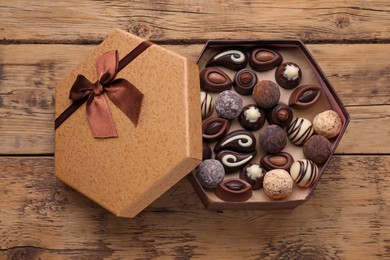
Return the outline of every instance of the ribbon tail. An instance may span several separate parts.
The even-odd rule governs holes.
[[[143,97],[144,95],[132,84],[128,81],[124,79],[116,79],[106,88],[106,92],[108,96],[115,105],[133,122],[136,127],[139,120],[141,109]]]
[[[87,116],[92,132],[93,136],[96,138],[103,138],[118,137],[118,136],[112,117],[111,113],[104,95],[97,96],[92,92],[87,101],[86,108],[87,112]]]

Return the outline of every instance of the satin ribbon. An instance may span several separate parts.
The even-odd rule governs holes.
[[[144,41],[134,49],[120,61],[118,61],[118,51],[114,50],[108,52],[97,58],[96,63],[97,75],[98,79],[94,84],[83,75],[78,75],[71,89],[69,97],[73,102],[55,121],[55,127],[56,129],[72,114],[86,101],[86,106],[87,118],[91,128],[94,138],[101,138],[118,137],[117,132],[104,93],[105,93],[110,100],[137,126],[142,103],[143,95],[135,86],[125,79],[121,78],[115,80],[116,74],[152,44],[150,41]]]

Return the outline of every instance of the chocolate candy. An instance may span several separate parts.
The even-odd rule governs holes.
[[[288,126],[291,122],[293,118],[293,112],[291,108],[285,104],[281,103],[277,103],[279,104],[272,108],[267,110],[266,113],[267,120],[269,124],[274,124],[278,125],[283,128],[284,127]]]
[[[214,105],[213,98],[206,92],[201,91],[200,95],[201,103],[201,111],[202,119],[209,117],[212,113],[214,108]]]
[[[251,185],[248,183],[240,179],[236,178],[229,178],[231,179],[227,179],[221,183],[220,183],[218,188],[215,192],[216,196],[222,200],[230,202],[242,202],[247,200],[252,196],[252,192]]]
[[[323,112],[316,115],[313,121],[313,127],[316,133],[325,137],[329,139],[334,137],[338,135],[342,127],[342,121],[338,114],[334,111],[332,110],[328,110]]]
[[[290,106],[295,109],[299,109],[299,110],[307,108],[311,106],[318,100],[321,95],[322,91],[320,87],[315,85],[304,85],[295,89],[291,95],[289,99],[289,106]]]
[[[258,81],[258,79],[256,73],[249,69],[242,69],[236,73],[234,80],[233,85],[236,91],[237,92],[242,95],[251,95],[253,90],[253,89]]]
[[[246,106],[245,106],[240,114],[238,118],[238,120],[241,126],[247,130],[251,131],[255,131],[259,129],[264,125],[265,121],[265,112],[255,104],[250,104]]]
[[[201,88],[207,91],[216,93],[231,89],[232,85],[232,82],[229,76],[221,70],[215,67],[209,67],[204,69],[203,69],[200,74],[200,80]]]
[[[216,160],[212,159],[209,159],[202,162],[197,169],[195,175],[199,182],[203,187],[212,189],[213,188],[217,188],[219,184],[223,181],[225,175],[225,171],[224,168],[220,162]]]
[[[230,133],[225,136],[216,144],[214,148],[214,152],[218,152],[221,150],[231,150],[239,152],[250,152],[256,149],[256,141],[255,137],[251,132],[244,130],[237,130]]]
[[[257,151],[255,150],[249,153],[242,153],[229,150],[223,150],[216,154],[216,159],[220,161],[224,167],[226,173],[231,173],[233,172],[241,169],[253,159],[256,155]]]
[[[298,65],[292,62],[285,62],[287,63],[282,63],[277,69],[275,72],[275,79],[279,86],[286,89],[292,89],[298,86],[301,80],[302,74],[301,70]]]
[[[286,128],[287,135],[290,141],[296,145],[302,145],[312,136],[314,132],[312,124],[308,119],[304,118],[297,118]]]
[[[263,179],[266,172],[263,168],[261,168],[259,164],[253,163],[246,165],[241,171],[239,175],[239,178],[244,180],[249,183],[252,187],[253,190],[261,189],[263,186]]]
[[[207,143],[203,142],[202,145],[202,159],[203,161],[207,159],[211,159],[212,155],[212,151],[210,147]]]
[[[236,92],[227,90],[220,93],[217,98],[215,103],[215,107],[218,115],[223,118],[230,119],[228,120],[238,117],[242,110],[243,106],[243,101],[242,99]]]
[[[279,152],[279,153],[267,155],[263,156],[260,161],[261,165],[268,171],[275,169],[282,169],[288,171],[293,163],[294,161],[293,157],[288,153],[286,152]]]
[[[328,158],[331,152],[331,145],[330,141],[326,138],[320,135],[314,135],[311,137],[304,143],[303,148],[303,152],[306,158],[311,160],[315,163],[317,164],[321,164],[325,162]]]
[[[269,108],[277,104],[279,100],[280,96],[280,92],[279,88],[274,82],[267,80],[260,80],[256,85],[254,89],[252,94],[253,98],[258,106],[262,108]]]
[[[214,66],[216,65],[221,66],[235,70],[238,70],[246,67],[248,58],[247,59],[247,55],[243,52],[239,50],[227,50],[222,52],[218,53],[212,57],[206,66]]]
[[[287,197],[292,193],[293,187],[293,181],[291,177],[288,172],[282,169],[275,169],[268,172],[267,173],[264,178],[263,183],[263,188],[266,195],[274,199],[282,199]]]
[[[230,122],[227,120],[222,118],[216,117],[208,119],[204,122],[202,126],[202,130],[203,134],[202,135],[204,141],[208,142],[212,142],[216,141],[223,136],[229,131],[230,127]]]
[[[260,131],[259,138],[259,142],[262,149],[267,153],[277,153],[284,149],[286,147],[287,143],[287,139],[286,132],[280,127],[276,125],[270,125],[263,127]]]
[[[265,71],[270,70],[280,65],[283,60],[283,58],[280,54],[279,52],[272,50],[261,48],[252,51],[249,60],[251,67],[258,71]]]
[[[313,162],[310,160],[306,159],[302,159],[293,163],[290,169],[290,174],[292,178],[297,184],[298,186],[306,188],[306,187],[310,187],[317,179],[319,175],[319,171],[317,165]]]

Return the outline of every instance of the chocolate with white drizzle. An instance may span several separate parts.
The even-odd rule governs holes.
[[[286,130],[289,140],[296,145],[302,146],[314,133],[313,127],[311,122],[307,119],[306,118],[298,117],[288,126]]]
[[[256,141],[255,137],[250,131],[242,130],[237,130],[230,133],[225,136],[216,144],[214,148],[214,152],[218,152],[221,150],[231,150],[239,152],[250,152],[256,149]]]
[[[313,161],[306,159],[301,159],[293,163],[290,169],[290,174],[292,178],[297,184],[298,186],[306,188],[311,186],[317,179],[319,174],[319,171],[317,166]]]
[[[206,66],[222,66],[230,69],[237,70],[241,69],[245,67],[246,67],[248,60],[246,53],[242,51],[238,50],[226,50],[215,55],[210,59]]]
[[[231,173],[233,172],[241,169],[247,164],[256,156],[257,152],[255,149],[254,151],[247,153],[242,153],[229,150],[222,150],[216,154],[216,159],[220,161],[222,164],[224,168],[226,173]]]

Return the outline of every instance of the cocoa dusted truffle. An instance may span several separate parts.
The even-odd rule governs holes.
[[[287,137],[286,133],[280,126],[274,125],[269,125],[265,127],[263,127],[260,131],[259,138],[259,142],[262,149],[267,153],[277,153],[281,151],[286,147],[287,143]]]
[[[279,88],[274,82],[267,80],[260,80],[256,85],[254,89],[252,94],[253,98],[258,106],[262,108],[269,108],[277,104],[280,98],[280,92]]]
[[[238,118],[238,120],[241,126],[247,130],[251,131],[255,131],[258,130],[264,125],[265,121],[265,112],[255,104],[250,104],[246,106],[245,106],[240,114]]]
[[[253,91],[253,89],[258,81],[258,80],[257,76],[255,72],[249,69],[241,69],[243,70],[238,71],[235,76],[233,85],[235,90],[237,92],[242,95],[251,95]]]
[[[341,130],[342,126],[342,121],[340,117],[335,111],[331,110],[327,110],[315,116],[313,120],[313,125],[314,131],[318,134],[323,136],[329,139],[334,137],[338,135]]]
[[[266,173],[266,172],[259,164],[255,163],[251,163],[244,167],[242,171],[240,172],[239,177],[239,178],[244,180],[249,183],[252,187],[253,190],[261,189],[263,186],[263,179]]]
[[[220,93],[216,99],[215,103],[215,107],[218,115],[223,118],[230,119],[228,120],[238,117],[242,110],[243,106],[243,101],[241,97],[236,92],[227,90]]]
[[[213,188],[217,188],[219,184],[223,181],[225,175],[225,171],[223,165],[218,161],[213,159],[209,159],[204,161],[199,165],[195,175],[198,180],[203,187],[212,189]]]
[[[279,86],[286,89],[292,89],[298,86],[300,82],[302,77],[302,73],[301,70],[298,65],[292,62],[286,62],[284,63],[283,63],[276,69],[275,74],[275,79]]]
[[[275,124],[281,126],[282,128],[288,126],[291,122],[293,118],[293,112],[291,108],[285,104],[283,103],[279,103],[279,104],[272,108],[267,110],[266,113],[267,120],[269,124]]]
[[[266,195],[274,199],[282,199],[287,197],[292,193],[293,189],[293,181],[291,177],[288,172],[282,169],[275,169],[270,171],[265,175],[263,183],[263,188]]]
[[[320,135],[314,135],[311,137],[304,143],[303,148],[303,152],[306,158],[311,160],[317,164],[321,164],[325,162],[328,158],[330,156],[331,150],[331,145],[330,141],[326,138]]]

